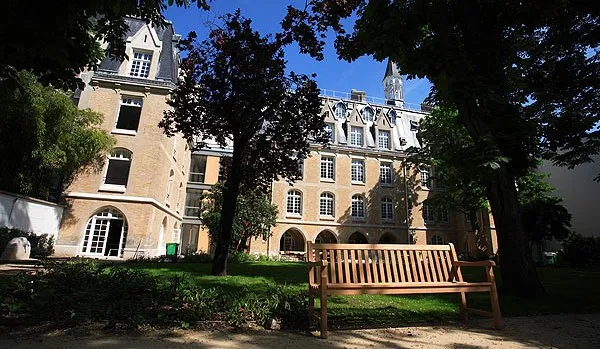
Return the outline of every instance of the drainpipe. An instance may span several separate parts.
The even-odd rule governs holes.
[[[411,244],[412,243],[411,239],[410,228],[409,216],[410,210],[408,200],[408,184],[406,164],[406,160],[402,162],[403,173],[404,179],[404,193],[405,205],[406,215],[407,237],[407,244]]]

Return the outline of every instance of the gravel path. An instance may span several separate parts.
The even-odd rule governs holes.
[[[144,349],[173,348],[189,349],[220,348],[240,348],[249,349],[268,348],[291,349],[326,348],[465,348],[469,349],[480,348],[600,348],[600,314],[575,314],[565,315],[505,318],[505,329],[498,331],[489,329],[489,320],[479,320],[453,326],[428,326],[365,330],[331,331],[328,340],[321,340],[313,335],[259,330],[229,331],[205,331],[181,330],[165,332],[159,331],[151,331],[134,334],[116,335],[94,331],[60,332],[6,337],[6,331],[0,336],[0,348],[15,349],[35,348],[40,349],[60,348],[65,349],[94,349],[98,348],[117,349],[139,348]]]

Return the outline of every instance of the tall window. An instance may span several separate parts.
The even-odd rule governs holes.
[[[363,128],[361,127],[356,127],[352,126],[351,129],[351,135],[350,144],[354,146],[362,146],[363,144]]]
[[[423,218],[425,222],[431,222],[435,221],[435,219],[434,210],[432,206],[427,204],[423,204],[422,212],[423,214]]]
[[[393,202],[391,198],[387,197],[383,197],[381,200],[381,218],[384,219],[393,219]]]
[[[304,169],[304,159],[299,159],[298,162],[298,175],[299,179],[303,179]]]
[[[114,256],[121,257],[124,251],[128,228],[126,219],[121,212],[113,208],[105,208],[105,209],[93,215],[89,220],[86,227],[84,239],[82,247],[82,253],[95,255]]]
[[[290,190],[287,195],[287,213],[290,214],[301,215],[302,201],[302,195],[300,191],[296,190]]]
[[[383,184],[392,184],[392,164],[390,163],[383,162],[381,163],[380,164],[380,183]]]
[[[397,115],[396,113],[393,109],[389,111],[388,115],[390,122],[392,126],[396,125],[396,121]]]
[[[321,156],[320,169],[320,175],[321,179],[332,179],[332,181],[335,177],[334,166],[334,158],[332,157],[327,157],[323,156],[322,158]]]
[[[325,131],[328,133],[329,137],[329,141],[330,143],[334,143],[335,139],[335,135],[334,128],[333,124],[327,123],[325,125]]]
[[[420,171],[421,186],[428,189],[431,188],[431,178],[429,169],[425,168],[421,168]]]
[[[378,137],[378,147],[381,149],[390,149],[390,133],[389,131],[379,130]]]
[[[433,235],[430,239],[430,244],[433,245],[442,245],[444,244],[443,239],[441,236],[437,235]]]
[[[360,182],[364,183],[365,181],[364,161],[362,160],[352,160],[351,169],[351,180],[354,182]]]
[[[131,163],[132,158],[132,154],[129,150],[121,148],[115,148],[112,152],[108,158],[108,165],[105,179],[103,184],[117,185],[125,187],[127,184]]]
[[[351,216],[354,218],[364,218],[365,216],[365,200],[363,196],[359,195],[354,195],[353,197],[352,195],[351,206]]]
[[[333,194],[329,193],[323,193],[320,195],[320,199],[319,212],[321,216],[329,216],[333,217],[334,215],[334,198]]]
[[[172,183],[174,178],[174,172],[171,168],[168,181],[167,186],[166,200],[169,201],[170,199],[172,187]]]
[[[439,210],[439,220],[444,223],[448,223],[449,219],[448,211],[447,207],[440,207]]]
[[[115,126],[115,129],[137,131],[139,124],[141,114],[142,104],[142,98],[126,97],[124,96],[121,98],[119,112]]]
[[[368,107],[366,107],[365,109],[364,107],[363,114],[364,120],[368,122],[369,121],[374,121],[374,112],[372,108]]]
[[[201,210],[202,190],[194,189],[188,189],[186,195],[185,205],[184,216],[199,218],[200,216]]]
[[[189,178],[189,182],[196,183],[204,183],[205,179],[205,175],[207,160],[207,156],[201,155],[192,155],[191,160]]]
[[[346,106],[341,102],[340,102],[336,104],[335,111],[336,118],[341,119],[345,119],[346,115]]]
[[[136,52],[134,51],[131,65],[130,76],[145,78],[149,76],[150,67],[152,58],[152,54],[150,53]]]
[[[295,240],[292,235],[288,232],[285,232],[282,237],[283,251],[294,251],[295,249]]]

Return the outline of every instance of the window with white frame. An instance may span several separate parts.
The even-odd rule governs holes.
[[[283,251],[294,251],[295,249],[295,240],[292,235],[288,232],[285,232],[283,236],[282,235],[283,245]]]
[[[363,116],[364,120],[368,122],[371,121],[371,122],[374,121],[374,112],[372,108],[368,107],[365,107],[363,111]]]
[[[363,160],[353,159],[351,165],[351,181],[354,182],[359,182],[364,183],[365,181],[365,167],[364,162]]]
[[[391,185],[392,183],[392,163],[385,162],[381,162],[380,165],[380,183],[382,184]]]
[[[134,51],[131,63],[131,67],[129,75],[135,77],[148,78],[149,74],[152,57],[152,53],[138,52]]]
[[[174,177],[174,172],[171,168],[169,175],[167,186],[166,198],[167,202],[169,201],[171,196],[172,184]]]
[[[392,126],[396,125],[396,122],[397,114],[393,109],[389,111],[388,115],[390,122]]]
[[[359,195],[353,195],[351,201],[351,216],[354,218],[364,218],[365,216],[365,200],[363,196]]]
[[[304,159],[299,159],[298,162],[298,177],[299,179],[303,179],[304,169]]]
[[[447,207],[443,206],[439,208],[438,217],[440,222],[444,223],[448,223],[449,219],[448,211]]]
[[[329,143],[334,143],[335,141],[335,133],[333,124],[329,123],[326,123],[325,126],[325,131],[329,136]]]
[[[289,214],[297,215],[301,215],[302,211],[302,195],[300,191],[296,190],[290,190],[287,194],[287,211],[285,211]]]
[[[381,200],[381,218],[385,220],[389,220],[393,219],[393,202],[391,198],[389,197],[383,197]]]
[[[142,98],[122,96],[120,102],[119,113],[115,125],[115,129],[133,131],[137,131],[141,115],[142,105]]]
[[[346,106],[341,102],[340,102],[336,104],[335,111],[336,118],[341,119],[345,119],[346,117]]]
[[[433,245],[443,245],[444,243],[443,238],[441,236],[437,235],[432,235],[430,239],[430,244]]]
[[[127,184],[131,165],[132,158],[132,154],[129,150],[121,148],[117,148],[113,150],[108,158],[108,165],[106,175],[104,180],[104,184],[123,186],[124,188]]]
[[[354,146],[362,146],[363,144],[363,129],[362,127],[358,127],[352,126],[351,129],[350,140],[350,144]]]
[[[335,162],[334,157],[321,156],[320,169],[320,178],[323,179],[328,179],[333,180],[335,177]]]
[[[435,221],[435,219],[434,210],[432,206],[427,204],[423,204],[422,212],[424,221],[427,222],[431,222]]]
[[[427,168],[421,168],[420,171],[421,186],[424,188],[429,189],[431,188],[431,177],[430,170]]]
[[[321,216],[328,216],[333,217],[334,215],[334,198],[333,194],[327,192],[320,194],[320,199],[319,212]]]
[[[176,222],[174,225],[173,231],[172,234],[171,241],[179,243],[180,242],[181,234],[181,229],[178,223]]]
[[[378,147],[381,149],[390,149],[390,132],[388,131],[383,130],[379,130],[378,135]]]

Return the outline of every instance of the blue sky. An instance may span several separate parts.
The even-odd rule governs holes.
[[[307,55],[300,54],[296,45],[288,46],[285,51],[288,70],[305,74],[316,73],[319,88],[344,92],[348,92],[353,89],[366,91],[367,96],[383,98],[384,94],[381,82],[387,62],[378,62],[370,57],[362,57],[351,63],[338,59],[333,46],[333,37],[329,37],[324,54],[326,58],[322,61],[318,61]],[[252,19],[254,28],[263,34],[272,33],[280,31],[280,21],[284,17],[287,5],[291,4],[300,7],[304,5],[304,0],[223,0],[211,2],[211,11],[207,12],[197,9],[194,5],[188,9],[169,7],[165,14],[166,18],[173,22],[176,32],[185,36],[190,31],[195,31],[200,38],[205,38],[208,31],[208,22],[218,22],[218,17],[224,14],[233,12],[239,8],[244,16]],[[405,101],[409,103],[420,104],[428,94],[430,85],[427,80],[415,79],[404,82],[404,89]]]

